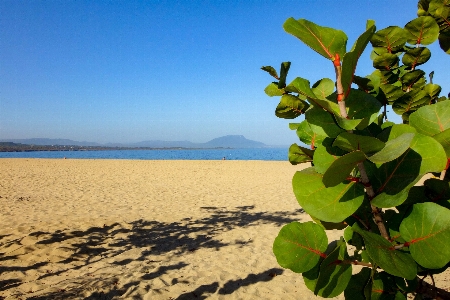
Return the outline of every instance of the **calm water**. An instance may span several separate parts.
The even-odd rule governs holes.
[[[178,150],[119,150],[97,151],[47,151],[25,152],[0,152],[0,158],[59,158],[88,159],[122,159],[145,160],[221,160],[224,156],[228,160],[257,160],[280,161],[287,161],[288,148],[259,148],[257,149],[212,149]]]

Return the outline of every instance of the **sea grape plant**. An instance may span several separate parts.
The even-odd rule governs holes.
[[[295,173],[292,182],[294,194],[300,205],[314,222],[293,222],[282,227],[273,244],[273,251],[280,266],[302,274],[306,286],[317,295],[324,297],[334,297],[344,292],[345,299],[405,299],[410,292],[420,299],[424,295],[438,297],[440,291],[436,286],[427,291],[422,281],[425,277],[445,271],[450,261],[450,182],[447,172],[450,160],[450,100],[441,94],[441,86],[432,82],[433,73],[429,74],[429,79],[420,67],[430,59],[431,51],[426,46],[438,41],[444,51],[450,55],[450,2],[446,0],[421,0],[418,4],[418,16],[403,27],[391,26],[377,31],[374,21],[369,20],[364,31],[348,51],[347,36],[343,31],[320,26],[308,20],[289,18],[283,25],[285,31],[298,39],[329,61],[336,74],[335,80],[324,78],[311,85],[307,79],[298,77],[287,83],[290,62],[283,62],[279,71],[269,66],[261,67],[277,80],[266,86],[265,93],[271,97],[282,97],[274,112],[277,117],[288,119],[304,116],[304,120],[298,123],[290,123],[290,129],[295,130],[301,142],[309,147],[293,144],[289,150],[289,161],[294,164],[311,162],[311,166]],[[373,62],[374,72],[364,77],[355,75],[358,59],[369,44],[373,47],[370,57]],[[342,229],[343,235],[340,240],[329,243],[325,230]],[[387,120],[388,109],[401,116],[402,124],[397,124]],[[422,186],[415,186],[426,173],[429,177]]]

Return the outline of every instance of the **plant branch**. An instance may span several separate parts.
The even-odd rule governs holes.
[[[384,221],[382,217],[380,209],[375,206],[371,204],[371,207],[374,221],[379,229],[380,233],[385,239],[390,240],[389,234],[385,226]],[[375,197],[375,193],[371,184],[370,183],[368,176],[363,163],[358,163],[358,167],[361,175],[361,181],[365,187],[366,192],[369,198],[369,200],[371,200]]]
[[[335,68],[336,78],[337,100],[339,105],[341,117],[348,119],[348,116],[345,105],[344,94],[342,83],[342,69],[339,56],[337,53],[333,62]],[[381,234],[385,239],[390,240],[390,238],[379,209],[371,204],[372,213],[373,215],[374,221],[377,225]],[[363,164],[364,163],[358,163],[358,167],[361,175],[361,181],[365,187],[366,192],[369,197],[369,200],[371,200],[375,197],[375,193],[367,175],[367,173]]]

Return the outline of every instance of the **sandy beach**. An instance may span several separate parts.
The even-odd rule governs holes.
[[[0,299],[317,299],[304,285],[301,275],[279,267],[272,252],[272,243],[282,226],[295,220],[306,221],[311,220],[299,207],[291,188],[291,179],[294,173],[306,165],[293,166],[286,162],[248,161],[163,161],[40,159],[0,159]],[[440,288],[449,288],[448,274],[437,278]],[[330,231],[329,241],[339,238],[341,232]]]

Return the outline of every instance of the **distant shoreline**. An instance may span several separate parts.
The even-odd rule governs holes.
[[[202,150],[225,149],[237,149],[233,147],[223,147],[201,148],[174,147],[114,147],[96,146],[56,145],[33,145],[14,143],[4,143],[0,142],[0,152],[28,152],[51,151],[67,152],[76,151],[97,151],[138,150]]]

